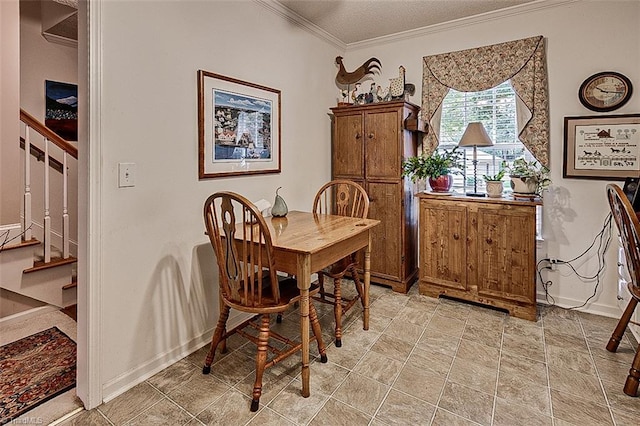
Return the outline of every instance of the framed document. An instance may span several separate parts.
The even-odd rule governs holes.
[[[564,122],[564,157],[563,178],[577,178],[611,180],[623,180],[629,177],[640,177],[640,114],[625,115],[565,117]]]

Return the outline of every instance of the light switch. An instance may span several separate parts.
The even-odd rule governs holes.
[[[136,163],[118,163],[119,174],[118,185],[120,188],[125,187],[135,187],[136,167]]]

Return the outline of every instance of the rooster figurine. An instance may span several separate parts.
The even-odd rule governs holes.
[[[405,68],[401,65],[399,68],[399,76],[395,78],[390,79],[389,93],[392,99],[401,99],[404,97],[405,87]]]
[[[380,71],[381,62],[377,58],[373,57],[366,61],[358,68],[352,72],[348,72],[344,67],[341,55],[336,58],[336,64],[339,65],[339,70],[336,76],[336,82],[342,85],[350,85],[358,82],[363,79],[367,75],[372,74],[376,71]]]

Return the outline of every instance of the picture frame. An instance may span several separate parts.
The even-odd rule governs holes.
[[[258,174],[281,173],[281,94],[279,90],[202,70],[198,70],[198,121],[199,143],[199,179]]]
[[[563,178],[575,178],[609,180],[623,180],[629,177],[640,177],[640,114],[618,115],[564,117],[564,153]]]

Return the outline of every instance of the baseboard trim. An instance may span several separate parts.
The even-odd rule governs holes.
[[[615,306],[601,304],[594,302],[583,307],[575,309],[576,311],[614,318],[619,318],[622,312],[616,304]],[[569,308],[582,305],[584,301],[568,298],[556,296],[550,296],[549,298],[553,297],[554,305],[564,308]],[[546,299],[545,295],[542,291],[537,294],[537,303],[547,305],[551,305],[552,303]]]
[[[215,329],[211,328],[182,345],[157,356],[146,363],[132,370],[126,372],[109,381],[105,382],[102,389],[103,403],[108,402],[156,374],[209,343],[214,330]],[[250,315],[239,313],[231,318],[228,323],[228,329],[232,328],[249,318]]]

